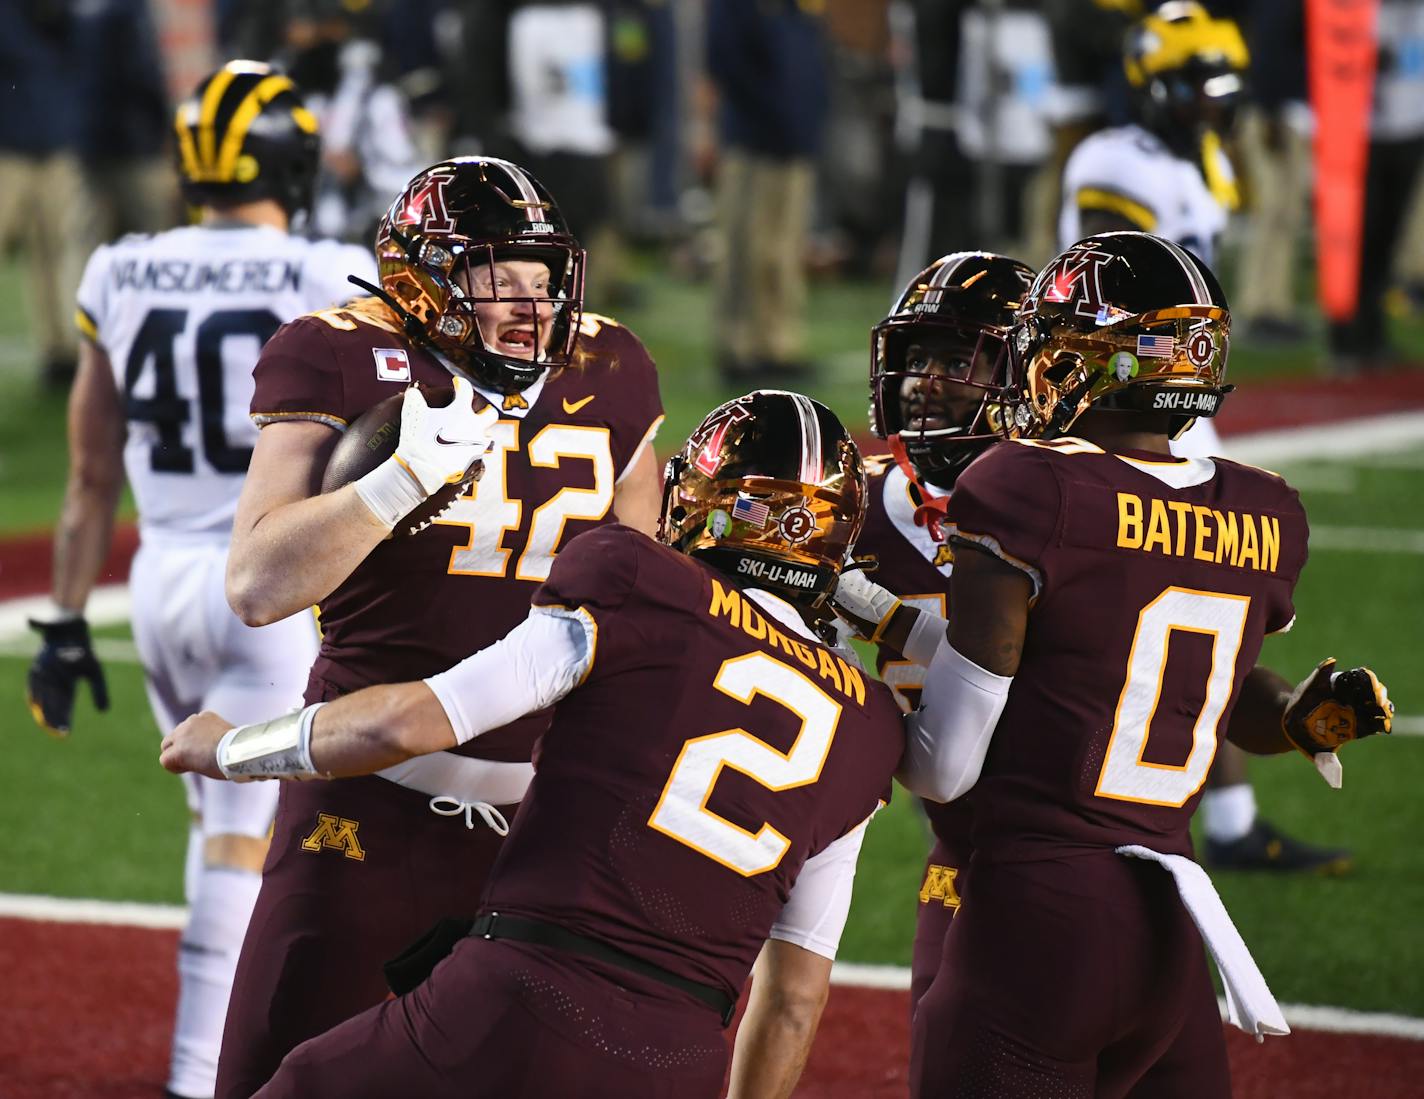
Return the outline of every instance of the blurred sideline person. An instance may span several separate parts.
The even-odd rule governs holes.
[[[731,1063],[733,1099],[789,1097],[812,1044],[844,922],[865,825],[885,797],[904,744],[900,716],[888,691],[820,638],[820,606],[844,564],[864,518],[865,484],[860,452],[830,409],[799,394],[760,390],[713,409],[668,465],[658,543],[620,525],[584,532],[556,559],[525,620],[496,643],[426,681],[377,687],[261,725],[235,728],[218,714],[195,719],[165,742],[163,766],[234,778],[357,775],[471,740],[518,714],[554,707],[537,774],[488,883],[479,915],[422,984],[297,1048],[260,1097],[590,1095],[706,1099],[720,1095],[728,1056],[723,1033],[754,962],[757,971]]]
[[[371,273],[371,258],[362,249],[288,236],[289,219],[309,202],[318,153],[318,130],[292,82],[261,64],[235,60],[205,79],[178,111],[175,123],[183,197],[200,212],[198,224],[151,236],[131,235],[94,252],[79,288],[77,322],[84,339],[69,408],[70,472],[55,548],[52,611],[34,624],[45,640],[29,676],[29,702],[36,722],[57,737],[69,734],[76,686],[87,679],[100,709],[107,709],[106,681],[91,644],[83,609],[105,558],[125,475],[137,500],[141,544],[132,566],[133,627],[155,721],[163,733],[204,706],[251,716],[296,704],[317,648],[315,623],[302,610],[258,630],[242,624],[225,603],[224,576],[237,501],[257,433],[244,414],[253,390],[252,367],[264,342],[284,321],[349,295],[348,272]],[[233,785],[185,776],[191,822],[184,887],[191,911],[179,945],[180,992],[168,1088],[175,1097],[211,1097],[233,969],[258,887],[276,804],[276,789]]]
[[[389,203],[426,161],[416,145],[408,102],[389,77],[389,67],[376,36],[381,9],[342,0],[291,0],[285,28],[282,59],[306,93],[309,105],[321,124],[324,146],[310,221],[316,234],[366,242]]]
[[[37,351],[39,384],[46,389],[62,393],[74,378],[79,350],[67,310],[78,286],[85,255],[94,242],[74,230],[85,208],[85,186],[78,155],[84,136],[88,69],[80,63],[76,25],[67,3],[0,4],[0,63],[5,73],[4,111],[0,113],[0,252],[19,242],[24,252],[26,269],[25,302],[29,330]]]
[[[945,618],[954,550],[944,542],[940,528],[947,500],[961,471],[990,444],[1004,437],[1006,407],[999,398],[1009,381],[1007,336],[1016,310],[1036,272],[1024,263],[991,253],[963,252],[942,256],[907,284],[887,317],[873,329],[870,388],[872,431],[889,442],[890,455],[867,459],[869,501],[865,528],[857,545],[857,555],[873,555],[879,562],[872,579],[906,604]],[[971,798],[948,803],[923,802],[934,837],[919,892],[912,970],[911,1011],[935,975],[945,934],[961,903],[970,854]],[[905,647],[924,650],[921,662],[879,638],[878,670],[905,713],[917,708],[939,631],[927,631]],[[847,604],[863,573],[852,572],[843,579],[834,598],[838,606]],[[884,609],[861,611],[859,617],[878,624]]]
[[[500,637],[520,621],[563,546],[579,532],[617,521],[651,534],[661,494],[651,442],[663,418],[655,366],[634,334],[611,319],[581,312],[584,253],[546,189],[518,165],[493,158],[465,157],[436,164],[413,177],[383,218],[375,241],[381,281],[348,307],[299,318],[271,339],[256,367],[252,417],[261,429],[237,518],[227,580],[229,601],[242,619],[255,625],[319,603],[323,645],[307,685],[307,702],[329,701],[367,686],[432,675]],[[533,745],[548,725],[547,713],[520,713],[505,727],[458,748],[347,783],[283,783],[271,852],[235,981],[219,1072],[218,1095],[245,1099],[266,1082],[292,1047],[386,998],[382,966],[444,916],[470,916],[530,776]],[[415,384],[447,385],[454,376],[463,412],[446,438],[489,441],[481,480],[424,529],[389,538],[397,522],[443,484],[439,477],[416,484],[395,458],[351,486],[320,493],[326,462],[347,425],[376,403]],[[411,397],[402,420],[448,414]]]
[[[794,379],[809,374],[806,343],[807,288],[805,262],[814,188],[814,159],[820,147],[828,100],[828,75],[820,4],[811,0],[710,0],[706,15],[707,71],[717,91],[720,146],[716,174],[716,215],[721,249],[715,280],[714,328],[718,369],[725,383]]]
[[[1083,239],[1040,272],[1019,311],[1014,337],[1023,437],[990,449],[959,477],[946,509],[946,529],[956,554],[948,632],[933,654],[920,709],[909,721],[902,782],[924,796],[950,801],[973,789],[976,799],[969,897],[946,937],[940,973],[919,1003],[912,1042],[911,1093],[916,1096],[1003,1097],[1044,1094],[1210,1099],[1231,1094],[1225,1044],[1202,948],[1204,940],[1222,973],[1230,1020],[1257,1037],[1290,1030],[1193,852],[1188,823],[1221,733],[1254,753],[1304,752],[1333,787],[1341,783],[1338,749],[1352,739],[1390,731],[1392,705],[1368,668],[1338,672],[1329,658],[1296,688],[1256,662],[1264,636],[1293,625],[1292,592],[1307,554],[1307,524],[1296,493],[1275,474],[1223,460],[1172,457],[1168,442],[1186,416],[1215,413],[1223,397],[1229,318],[1220,288],[1205,265],[1175,244],[1145,234],[1118,232]],[[1135,348],[1142,335],[1174,337],[1175,353],[1143,363]]]
[[[1133,25],[1126,36],[1123,59],[1138,121],[1102,131],[1084,140],[1070,156],[1065,172],[1059,237],[1063,248],[1088,235],[1115,230],[1149,231],[1182,246],[1211,267],[1218,239],[1238,201],[1236,181],[1222,144],[1230,131],[1248,60],[1245,45],[1234,22],[1214,18],[1193,0],[1172,0]],[[1222,868],[1344,873],[1352,866],[1349,850],[1314,846],[1289,837],[1258,814],[1243,755],[1230,745],[1221,746],[1203,803],[1207,863]],[[1209,419],[1200,418],[1171,445],[1174,455],[1196,458],[1222,454],[1222,443]],[[1139,348],[1138,355],[1170,355],[1170,349],[1150,339]]]

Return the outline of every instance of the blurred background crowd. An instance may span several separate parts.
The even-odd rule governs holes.
[[[547,184],[590,254],[587,306],[614,312],[638,298],[638,256],[712,285],[713,341],[706,366],[730,381],[808,376],[806,279],[875,279],[889,296],[932,257],[966,247],[998,250],[1039,265],[1056,252],[1063,166],[1074,145],[1094,130],[1130,119],[1133,98],[1121,64],[1123,30],[1145,10],[1139,0],[136,0],[2,0],[0,21],[0,241],[23,256],[38,377],[62,388],[74,370],[73,290],[88,251],[123,232],[159,230],[184,219],[170,162],[172,107],[213,65],[233,56],[274,61],[294,77],[322,122],[324,174],[304,232],[368,242],[380,213],[411,174],[443,156],[477,152],[514,158]],[[1231,298],[1238,341],[1291,347],[1321,330],[1313,303],[1312,134],[1303,0],[1215,0],[1206,7],[1239,23],[1250,55],[1239,113],[1225,140],[1240,192],[1215,260]],[[1424,0],[1382,0],[1357,314],[1331,326],[1319,367],[1344,374],[1393,363],[1386,318],[1424,307]]]

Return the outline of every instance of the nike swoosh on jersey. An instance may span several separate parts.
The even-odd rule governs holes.
[[[567,398],[562,399],[562,405],[563,409],[566,414],[573,414],[595,399],[595,395],[590,395],[582,399],[571,403]]]
[[[468,439],[447,439],[441,433],[437,433],[434,441],[438,444],[448,446],[464,446],[475,445],[485,440],[480,438]]]

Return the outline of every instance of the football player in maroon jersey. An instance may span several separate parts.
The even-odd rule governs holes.
[[[856,553],[877,558],[874,580],[907,604],[944,618],[953,554],[940,532],[943,510],[958,475],[984,448],[1004,436],[1008,371],[1007,333],[1035,271],[1023,263],[992,253],[964,252],[942,256],[908,283],[887,317],[871,331],[871,430],[889,441],[890,455],[866,459],[869,494],[866,523]],[[947,804],[924,802],[934,839],[919,891],[911,990],[911,1010],[938,970],[943,937],[963,898],[963,873],[969,861],[970,805],[967,797]],[[881,638],[878,655],[879,672],[907,713],[918,705],[926,668]],[[925,618],[911,648],[924,648],[927,663],[943,633]],[[837,592],[838,604],[851,604],[850,592],[859,588],[860,574],[850,573]]]
[[[462,158],[435,165],[413,179],[383,219],[375,245],[381,280],[370,298],[288,323],[267,344],[256,367],[252,416],[262,427],[238,510],[227,577],[229,601],[253,625],[319,604],[324,637],[305,695],[308,702],[332,699],[363,687],[429,676],[497,639],[525,617],[558,552],[578,533],[616,521],[652,532],[661,489],[651,443],[663,414],[654,364],[629,329],[580,310],[584,256],[547,191],[519,167],[500,159]],[[443,916],[473,913],[508,821],[528,782],[533,742],[547,726],[547,715],[529,714],[482,739],[346,784],[284,784],[262,889],[235,981],[216,1090],[223,1099],[245,1099],[267,1080],[293,1046],[386,997],[381,965]],[[414,383],[448,385],[452,375],[474,422],[433,433],[437,442],[483,435],[488,445],[481,482],[418,534],[388,537],[395,523],[438,486],[391,462],[347,488],[319,495],[325,463],[346,425],[371,406]],[[410,396],[405,415],[437,420],[453,413]],[[473,414],[470,387],[493,407]]]
[[[1031,437],[992,447],[959,476],[947,506],[946,530],[956,553],[948,636],[933,655],[920,709],[910,720],[902,782],[925,796],[949,800],[975,787],[971,903],[955,918],[945,939],[941,973],[921,999],[914,1023],[911,1093],[921,1096],[1229,1096],[1224,1044],[1203,956],[1204,939],[1221,969],[1231,1019],[1255,1035],[1288,1032],[1284,1018],[1192,853],[1188,825],[1221,733],[1253,753],[1301,750],[1337,785],[1341,744],[1391,727],[1388,695],[1368,668],[1337,672],[1328,660],[1297,688],[1255,663],[1264,636],[1292,625],[1292,591],[1308,550],[1305,516],[1295,492],[1275,474],[1221,459],[1172,458],[1167,443],[1198,415],[1213,415],[1223,397],[1229,316],[1211,271],[1180,247],[1145,233],[1106,233],[1078,242],[1038,273],[1011,336],[1023,401],[1014,421]]]
[[[864,519],[865,485],[860,453],[832,412],[798,394],[762,390],[716,408],[669,464],[658,543],[619,525],[578,536],[557,559],[526,620],[496,643],[425,681],[375,687],[259,725],[236,728],[209,712],[165,739],[164,766],[228,778],[359,775],[478,738],[519,715],[554,706],[535,777],[491,875],[474,928],[414,991],[351,1019],[293,1052],[260,1096],[619,1095],[692,1099],[719,1094],[727,1062],[721,1031],[754,962],[761,958],[732,1064],[732,1096],[789,1096],[814,1035],[844,917],[864,824],[882,801],[905,744],[899,712],[886,687],[863,675],[851,655],[822,641],[820,607],[841,569]],[[445,872],[455,878],[476,869],[450,861]],[[349,781],[299,784],[340,789]]]

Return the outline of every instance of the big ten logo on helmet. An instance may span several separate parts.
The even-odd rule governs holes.
[[[433,169],[419,188],[411,192],[406,202],[397,210],[392,218],[393,224],[401,226],[418,226],[426,232],[453,232],[455,224],[448,212],[445,191],[453,175],[454,168]]]
[[[1062,254],[1037,276],[1022,310],[1025,315],[1035,312],[1038,302],[1072,304],[1074,315],[1104,324],[1112,318],[1105,315],[1110,309],[1105,300],[1101,284],[1101,272],[1104,266],[1114,258],[1111,254],[1094,248],[1089,243],[1070,249]]]
[[[721,449],[728,430],[733,425],[751,417],[749,397],[739,399],[726,405],[719,414],[709,419],[689,440],[694,454],[692,463],[698,471],[709,477],[714,477],[721,463]]]

